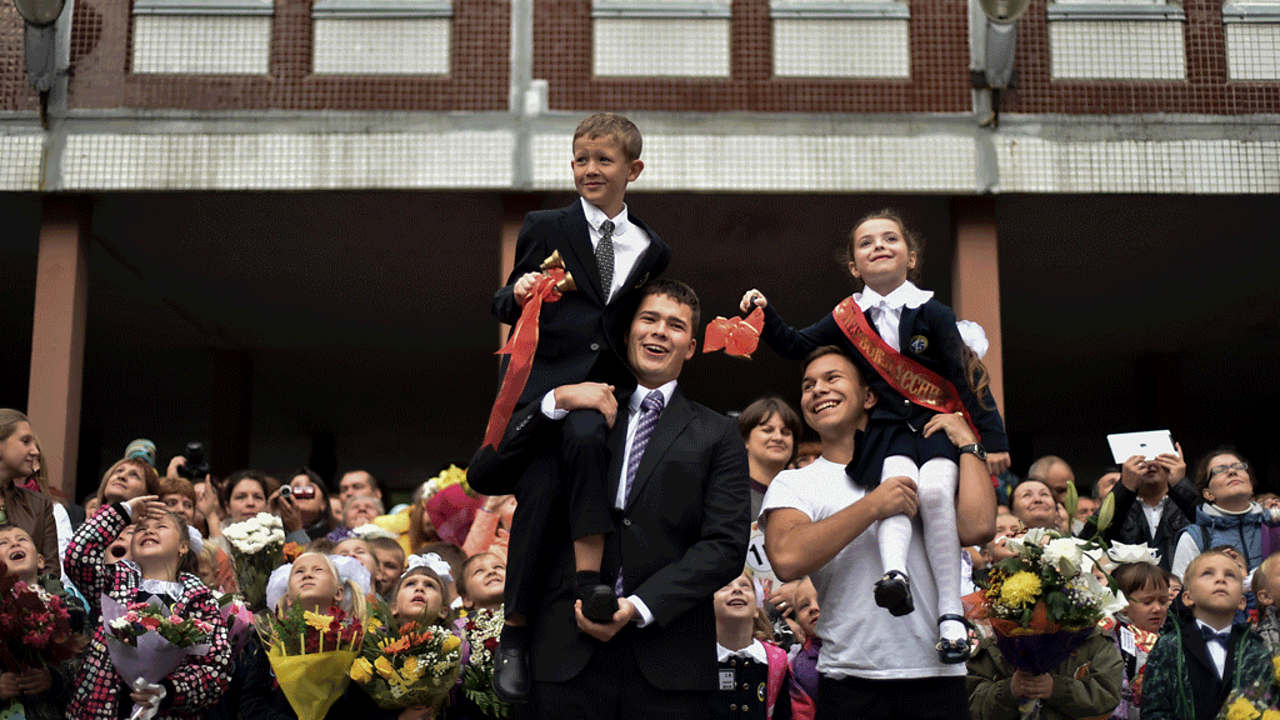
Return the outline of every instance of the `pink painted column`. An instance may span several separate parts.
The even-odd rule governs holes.
[[[76,495],[76,467],[80,422],[87,297],[87,260],[91,205],[88,197],[48,195],[44,198],[39,242],[28,403],[28,415],[39,438],[51,486],[58,488],[70,498]]]
[[[958,319],[974,321],[984,328],[990,345],[983,361],[990,374],[992,394],[1007,424],[1008,420],[1003,396],[1002,330],[1000,312],[998,245],[994,200],[989,197],[956,198],[951,205],[954,225],[955,247],[953,270],[953,307]]]

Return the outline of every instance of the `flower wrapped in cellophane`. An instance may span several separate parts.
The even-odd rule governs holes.
[[[220,614],[228,630],[228,640],[233,650],[233,657],[238,657],[243,650],[254,628],[254,618],[252,612],[242,597],[236,594],[226,594],[217,599]]]
[[[277,614],[261,613],[257,620],[258,631],[271,666],[281,690],[300,720],[321,720],[348,685],[348,670],[358,655],[364,634],[363,622],[354,614],[334,605],[323,613],[306,610],[299,604],[284,603]]]
[[[0,660],[10,672],[19,672],[23,669],[57,665],[76,656],[88,640],[72,630],[70,611],[62,599],[38,586],[32,586],[8,574],[7,566],[0,561]]]
[[[1233,690],[1224,703],[1217,720],[1280,720],[1280,653],[1271,658],[1271,672],[1267,673],[1266,677],[1245,687]]]
[[[210,648],[206,641],[214,630],[213,626],[197,618],[183,618],[166,611],[158,598],[153,597],[149,602],[123,605],[103,593],[101,603],[107,650],[112,663],[124,681],[132,686],[157,683],[175,671],[189,655],[206,655]],[[134,704],[131,718],[146,718],[155,715],[155,708],[148,710]]]
[[[281,518],[268,513],[260,513],[255,516],[223,528],[222,534],[229,544],[236,568],[237,582],[249,608],[256,611],[266,608],[266,585],[273,571],[285,562],[283,552],[285,535]]]
[[[1094,633],[1100,620],[1124,608],[1127,604],[1122,594],[1097,578],[1091,571],[1100,546],[1096,541],[1078,539],[1050,530],[1037,528],[1028,531],[1023,538],[1007,540],[1006,547],[1017,555],[998,562],[990,569],[988,588],[978,594],[979,600],[969,615],[987,621],[993,632],[993,641],[1007,662],[1015,668],[1037,676],[1048,673],[1062,663],[1077,647]],[[1025,703],[1024,718],[1038,715],[1039,701]]]
[[[360,656],[350,667],[350,676],[381,708],[391,710],[417,706],[439,708],[459,676],[461,639],[444,627],[419,623],[413,621],[397,624],[387,614],[385,607],[375,608]]]
[[[492,610],[480,608],[473,611],[460,621],[470,651],[462,670],[462,689],[465,697],[477,706],[482,713],[490,717],[503,718],[511,716],[511,706],[498,698],[491,687],[495,664],[495,658],[504,621],[504,613],[500,610]]]

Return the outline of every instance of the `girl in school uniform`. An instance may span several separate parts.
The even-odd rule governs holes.
[[[719,689],[713,696],[712,717],[717,719],[772,720],[792,720],[789,665],[786,652],[771,642],[762,640],[757,636],[768,632],[768,623],[758,623],[759,609],[754,582],[744,573],[714,594],[713,598],[716,617]]]
[[[978,355],[967,346],[952,310],[915,285],[924,241],[896,213],[886,210],[866,215],[854,227],[847,246],[848,268],[860,291],[845,299],[832,313],[803,331],[792,330],[758,289],[749,290],[740,301],[743,313],[763,307],[765,323],[761,337],[776,353],[789,359],[801,359],[819,346],[836,345],[848,352],[863,370],[878,399],[856,457],[847,472],[858,485],[872,489],[884,478],[905,476],[917,482],[924,544],[937,592],[940,640],[937,647],[942,663],[963,663],[970,655],[960,593],[960,554],[954,506],[959,474],[958,455],[968,451],[986,462],[993,475],[1009,466],[1008,444],[1002,420],[989,390],[989,379]],[[901,515],[879,521],[877,533],[884,574],[875,587],[875,601],[897,617],[914,611],[914,602],[906,565],[913,530],[911,518]],[[982,441],[956,449],[943,432],[925,433],[929,419],[942,411],[966,414]],[[972,340],[985,351],[985,338]]]

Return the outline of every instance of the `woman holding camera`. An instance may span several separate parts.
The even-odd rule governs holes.
[[[292,497],[294,506],[298,509],[301,519],[301,528],[312,541],[324,537],[334,529],[329,510],[329,496],[323,480],[313,471],[304,467],[296,472],[286,487],[291,488],[288,492]],[[281,493],[286,492],[282,486]]]

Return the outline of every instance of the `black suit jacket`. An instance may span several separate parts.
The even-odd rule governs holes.
[[[1223,677],[1219,677],[1198,624],[1195,620],[1189,620],[1179,629],[1188,660],[1185,665],[1195,707],[1196,720],[1213,720],[1218,714],[1230,691],[1234,686],[1235,654],[1243,636],[1248,630],[1247,626],[1239,625],[1233,626],[1225,660]]]
[[[607,540],[603,571],[612,578],[622,569],[625,594],[641,597],[655,619],[645,628],[626,627],[611,642],[629,644],[647,681],[664,690],[714,690],[717,661],[712,594],[742,572],[750,526],[749,475],[744,445],[733,421],[685,398],[678,387],[651,434],[625,509],[615,512],[615,531]],[[590,661],[598,642],[577,630],[574,613],[572,541],[565,523],[550,523],[535,541],[557,548],[545,573],[545,587],[532,618],[531,660],[535,681],[561,682],[576,676]],[[516,414],[496,456],[499,464],[533,454],[559,424],[544,417],[535,403]],[[610,475],[611,497],[615,497],[620,477],[629,406],[621,406],[610,437],[614,465]],[[555,453],[541,453],[530,470],[556,462]],[[564,511],[562,496],[545,514],[554,518]]]
[[[532,370],[519,402],[520,406],[538,399],[556,387],[590,380],[610,383],[620,387],[634,386],[634,380],[626,366],[624,340],[640,299],[639,288],[665,270],[670,260],[670,249],[654,232],[630,214],[629,221],[649,236],[651,244],[638,260],[624,287],[606,304],[607,288],[603,288],[580,199],[559,210],[528,213],[517,240],[515,264],[506,285],[495,293],[491,312],[502,322],[514,325],[523,309],[513,296],[514,284],[524,273],[540,271],[543,262],[558,250],[578,289],[567,293],[558,301],[542,305],[539,343]]]
[[[900,353],[948,380],[955,385],[981,436],[981,441],[988,452],[1008,452],[1009,445],[1002,419],[989,389],[980,402],[967,380],[963,359],[963,341],[956,326],[956,316],[949,307],[933,299],[916,308],[903,307],[898,334],[906,346]],[[765,326],[761,339],[783,358],[800,360],[819,346],[836,345],[852,356],[866,374],[879,399],[869,415],[872,421],[905,422],[918,431],[936,413],[908,401],[887,383],[853,346],[830,313],[808,328],[798,331],[788,326],[771,303],[765,308]],[[923,344],[911,343],[918,336],[926,340]],[[864,313],[869,327],[875,328],[874,322]]]
[[[1169,490],[1168,496],[1171,501],[1165,508],[1158,523],[1156,535],[1152,536],[1140,498],[1120,482],[1115,485],[1112,492],[1115,496],[1114,520],[1103,534],[1108,542],[1120,542],[1128,544],[1146,544],[1160,554],[1159,566],[1166,570],[1170,569],[1179,531],[1192,523],[1203,498],[1189,478],[1184,477]]]

